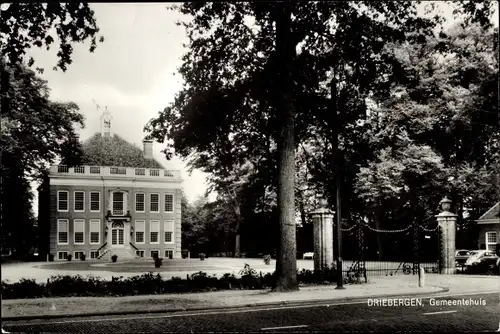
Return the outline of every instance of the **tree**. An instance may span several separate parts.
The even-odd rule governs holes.
[[[53,162],[57,157],[78,149],[78,143],[75,133],[75,126],[84,126],[84,118],[79,112],[78,106],[73,103],[67,103],[53,102],[49,100],[49,89],[46,81],[37,77],[34,71],[23,67],[8,67],[3,62],[0,71],[0,80],[7,83],[1,93],[2,119],[2,126],[0,142],[2,146],[2,154],[17,158],[22,164],[25,175],[36,176],[46,168],[46,163]],[[10,166],[2,164],[2,172]]]
[[[65,4],[12,3],[1,6],[0,38],[0,88],[1,128],[2,164],[0,174],[2,187],[1,192],[2,232],[3,230],[2,248],[12,248],[19,253],[26,253],[28,249],[29,232],[33,227],[33,216],[30,202],[32,198],[29,183],[31,177],[40,177],[46,173],[46,166],[62,156],[64,162],[70,165],[78,164],[81,156],[74,126],[78,125],[83,126],[83,117],[74,103],[58,103],[49,100],[49,89],[46,82],[37,77],[34,72],[26,67],[34,65],[34,59],[30,57],[26,59],[27,50],[34,46],[50,48],[52,44],[59,42],[58,62],[54,69],[58,68],[64,71],[71,62],[72,44],[91,40],[90,52],[96,48],[98,28],[94,18],[94,13],[86,3],[73,3]],[[53,34],[57,34],[58,42]],[[38,72],[44,70],[37,67]]]
[[[286,3],[275,6],[261,3],[243,4],[184,4],[179,9],[182,13],[192,15],[195,20],[185,24],[191,44],[180,71],[189,84],[179,93],[174,104],[149,124],[148,129],[156,139],[163,141],[166,135],[174,141],[168,149],[175,148],[176,152],[186,157],[193,151],[202,152],[201,156],[208,162],[213,157],[212,152],[218,150],[226,153],[226,160],[240,162],[242,156],[255,154],[257,148],[263,147],[267,161],[271,160],[272,150],[276,150],[277,158],[273,168],[276,172],[280,230],[280,245],[278,253],[277,269],[278,277],[276,290],[297,290],[295,253],[294,160],[297,139],[307,127],[302,121],[295,126],[295,118],[301,119],[316,106],[297,105],[296,93],[308,98],[325,75],[320,68],[312,68],[307,61],[315,59],[308,52],[297,58],[296,45],[314,34],[323,34],[327,31],[329,22],[317,17],[316,13],[321,12],[327,20],[336,13],[337,7],[320,3],[299,6]],[[204,129],[196,129],[197,137],[182,135],[202,124]],[[257,28],[251,28],[244,20],[253,17]],[[264,137],[263,146],[256,144],[255,137]],[[306,96],[302,87],[295,82],[300,79],[306,86]],[[350,6],[343,6],[339,11],[353,12]],[[311,82],[306,81],[311,77],[319,77]],[[231,140],[231,135],[236,133],[238,137]],[[248,54],[258,55],[251,59]]]
[[[91,45],[89,51],[93,52],[97,46],[99,28],[94,17],[94,12],[87,3],[18,3],[14,2],[7,5],[2,5],[1,13],[2,19],[0,23],[0,52],[8,65],[23,63],[27,50],[33,47],[45,47],[48,51],[57,38],[59,43],[58,62],[54,69],[58,68],[65,71],[68,65],[72,63],[71,56],[73,51],[72,44],[90,40]],[[28,57],[27,66],[32,66],[35,61],[32,57]],[[103,42],[104,38],[100,36],[98,41]],[[55,32],[58,36],[53,36]]]
[[[205,251],[205,246],[208,241],[208,237],[205,230],[205,220],[201,211],[206,202],[204,198],[200,198],[193,204],[189,203],[183,191],[181,199],[182,213],[181,221],[182,223],[182,242],[183,248],[188,250],[192,253],[199,253]]]
[[[88,139],[81,145],[82,153],[80,160],[82,164],[93,166],[117,166],[143,168],[164,168],[154,159],[145,159],[143,151],[135,145],[131,144],[116,134],[111,137],[106,137],[98,133]]]
[[[408,76],[407,84],[394,86],[392,97],[373,110],[370,121],[372,129],[367,133],[379,158],[371,161],[370,166],[363,168],[358,176],[357,191],[375,211],[381,204],[373,202],[398,204],[405,211],[417,208],[422,219],[432,217],[439,201],[445,193],[451,194],[457,206],[459,231],[468,229],[467,225],[479,216],[471,217],[466,224],[463,217],[464,205],[476,213],[494,204],[494,191],[485,181],[493,182],[492,175],[498,167],[498,137],[500,133],[496,124],[498,120],[493,116],[497,111],[498,85],[493,83],[493,77],[498,77],[498,62],[494,57],[498,32],[493,29],[484,29],[477,25],[464,25],[458,24],[447,31],[439,34],[423,43],[407,43],[393,49]],[[425,174],[421,174],[419,182],[416,177],[413,186],[413,206],[410,196],[401,196],[401,191],[405,186],[400,173],[409,168],[410,163],[418,167],[416,176],[426,169],[420,164],[434,160],[437,164],[437,157],[441,162],[436,166],[436,172],[426,179]],[[387,159],[391,147],[397,146],[401,135],[424,155],[417,159],[407,160],[411,155],[405,154],[399,162]],[[478,204],[487,207],[476,210]]]
[[[2,165],[0,169],[0,175],[2,182],[2,231],[9,237],[3,240],[2,248],[13,249],[17,255],[26,254],[30,249],[27,242],[33,237],[28,233],[33,230],[34,217],[31,208],[32,196],[29,181],[33,178],[40,179],[44,174],[48,164],[54,162],[57,157],[61,157],[70,165],[78,163],[79,155],[79,146],[74,129],[76,124],[83,126],[83,117],[74,103],[57,103],[49,100],[49,90],[46,82],[37,77],[32,70],[22,67],[9,67],[1,62],[0,73],[0,80],[8,83],[3,88],[0,96],[2,111],[1,117],[2,125],[0,136],[0,144],[2,148]]]
[[[2,21],[0,25],[0,49],[2,54],[0,79],[1,83],[1,98],[2,148],[5,153],[16,155],[23,163],[28,174],[42,170],[44,162],[51,162],[64,150],[68,152],[78,150],[78,142],[75,138],[74,125],[83,126],[83,116],[78,113],[78,107],[73,103],[57,103],[49,101],[49,89],[46,82],[36,76],[34,72],[24,67],[26,51],[33,46],[50,48],[56,39],[50,34],[55,30],[59,41],[58,63],[56,67],[64,71],[71,62],[72,43],[79,43],[91,39],[90,53],[96,48],[98,28],[94,18],[94,13],[86,3],[70,3],[66,4],[50,3],[46,4],[30,3],[12,3],[2,8]],[[73,163],[78,157],[67,156],[68,162]],[[27,63],[29,67],[35,62],[31,56]]]
[[[1,200],[2,212],[2,225],[1,244],[2,250],[11,250],[14,257],[21,257],[29,254],[29,253],[35,245],[34,224],[36,223],[31,204],[33,197],[29,183],[25,176],[24,166],[17,158],[8,153],[2,153],[2,188],[3,192]]]
[[[343,111],[336,99],[341,96],[329,94],[348,80],[338,80],[338,73],[348,73],[349,64],[353,69],[351,88],[362,88],[356,102],[360,101],[379,86],[385,87],[376,91],[387,91],[391,85],[376,79],[379,73],[395,71],[397,64],[391,63],[380,71],[385,59],[380,60],[380,50],[389,40],[424,39],[434,27],[433,20],[416,18],[415,3],[396,3],[390,6],[369,2],[360,4],[348,2],[335,3],[321,2],[275,4],[256,2],[252,3],[185,3],[174,8],[183,14],[189,15],[191,20],[181,23],[186,29],[189,40],[189,50],[185,55],[179,71],[186,83],[173,102],[145,127],[153,137],[161,142],[169,138],[165,152],[168,158],[175,152],[185,159],[194,153],[199,164],[212,172],[220,173],[222,169],[241,164],[249,157],[262,157],[274,173],[272,179],[276,180],[279,206],[280,244],[277,266],[278,277],[276,290],[297,290],[295,273],[294,174],[294,152],[298,144],[313,132],[322,137]],[[338,158],[339,129],[335,128],[327,137],[333,153]],[[331,122],[319,132],[317,122],[327,119]],[[342,96],[348,97],[352,89],[346,89]],[[345,102],[347,106],[359,106],[360,103]],[[341,165],[341,160],[336,158],[333,166]],[[340,68],[334,75],[329,75],[336,67]],[[368,51],[359,53],[360,45]],[[414,32],[407,37],[405,30]],[[375,60],[369,59],[373,50]],[[368,28],[359,31],[360,26]]]
[[[233,236],[236,230],[235,218],[235,214],[232,203],[228,203],[224,200],[218,200],[209,203],[205,197],[201,197],[191,205],[183,195],[181,202],[183,211],[182,214],[182,229],[183,247],[192,253],[197,254],[202,253],[213,254],[222,253],[226,254],[233,249]]]

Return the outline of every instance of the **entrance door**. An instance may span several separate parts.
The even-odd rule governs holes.
[[[111,243],[112,245],[117,247],[124,246],[124,226],[123,222],[115,222],[112,224],[111,233]]]

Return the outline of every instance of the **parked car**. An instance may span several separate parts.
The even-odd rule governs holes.
[[[456,250],[455,255],[455,264],[457,267],[461,267],[465,265],[466,260],[469,258],[470,254],[470,250]]]
[[[304,260],[309,259],[311,259],[311,261],[314,257],[314,252],[307,252],[303,254],[303,258]]]
[[[469,257],[465,263],[467,273],[474,273],[479,274],[483,273],[490,274],[500,274],[500,257],[496,255],[494,251],[486,250],[481,250],[477,251],[471,251]]]

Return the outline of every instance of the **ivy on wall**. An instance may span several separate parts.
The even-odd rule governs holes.
[[[126,141],[118,135],[114,135],[113,137],[104,137],[99,133],[86,140],[82,145],[83,154],[82,159],[82,165],[99,166],[134,167],[135,168],[164,168],[160,163],[153,159],[148,159],[144,158],[142,149]]]

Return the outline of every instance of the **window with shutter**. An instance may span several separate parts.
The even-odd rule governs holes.
[[[167,243],[173,243],[174,241],[173,234],[174,236],[174,222],[173,220],[169,220],[164,222],[164,242]]]
[[[90,222],[90,244],[99,244],[100,242],[100,220],[98,219],[91,219]]]
[[[69,229],[69,224],[67,219],[59,219],[58,222],[58,244],[63,245],[67,245],[68,243],[69,235],[68,237]]]
[[[159,221],[150,221],[150,243],[154,244],[158,244],[159,242]]]
[[[84,237],[85,221],[82,219],[75,219],[74,222],[74,244],[84,244]]]
[[[143,244],[145,243],[144,239],[145,233],[145,221],[141,220],[142,221],[136,220],[135,223],[135,242],[138,244]]]

